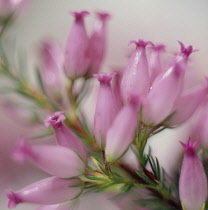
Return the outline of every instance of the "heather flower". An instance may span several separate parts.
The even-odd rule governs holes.
[[[84,17],[89,14],[86,10],[81,12],[71,12],[75,19],[74,25],[73,26],[68,37],[66,46],[65,55],[65,59],[64,63],[66,75],[71,78],[74,78],[83,76],[87,71],[89,67],[90,58],[89,51],[89,39],[86,32],[84,24]]]
[[[110,16],[108,13],[100,12],[96,12],[97,19],[95,25],[94,24],[94,29],[90,38],[89,44],[90,56],[91,60],[90,61],[90,73],[93,74],[98,73],[100,69],[102,63],[105,56],[106,50],[106,38],[107,34],[106,23]]]
[[[193,114],[200,106],[204,101],[208,92],[208,84],[206,80],[206,84],[202,85],[201,84],[197,87],[196,87],[192,90],[190,90],[184,94],[181,95],[177,100],[175,105],[174,106],[174,113],[172,117],[168,120],[166,124],[170,126],[179,125],[188,120]]]
[[[151,42],[146,42],[140,39],[141,40],[135,41],[131,41],[130,44],[134,43],[136,46],[136,48],[132,55],[126,68],[124,72],[122,80],[121,85],[122,96],[125,101],[127,101],[130,95],[133,94],[142,96],[146,96],[148,94],[150,86],[150,81],[148,69],[148,65],[147,61],[145,48]]]
[[[203,166],[196,153],[196,148],[199,142],[200,141],[194,142],[192,142],[190,138],[186,144],[185,144],[181,142],[181,143],[184,148],[186,152],[184,157],[180,176],[179,183],[179,187],[180,199],[182,204],[186,210],[202,210],[205,204],[205,203],[207,196],[207,180]]]
[[[181,53],[175,58],[174,62],[170,65],[166,71],[157,77],[153,83],[149,93],[144,102],[142,109],[142,120],[147,124],[157,124],[162,122],[174,112],[174,106],[177,102],[178,99],[182,93],[184,85],[184,79],[188,57],[193,51],[192,46],[188,46],[181,49]]]
[[[115,73],[108,74],[104,73],[102,73],[94,75],[98,80],[100,83],[99,93],[98,94],[96,106],[94,118],[94,134],[98,145],[102,147],[105,145],[107,132],[111,125],[116,115],[118,110],[116,106],[116,101],[110,83],[113,78],[115,75]]]
[[[51,95],[51,93],[59,92],[62,87],[62,79],[63,71],[62,73],[63,63],[64,59],[62,50],[61,49],[57,43],[51,39],[50,40],[46,40],[41,43],[40,52],[40,58],[42,62],[42,65],[40,69],[41,74],[43,82],[48,94]]]
[[[69,178],[73,177],[78,176],[83,173],[84,169],[84,164],[83,162],[77,154],[72,150],[66,147],[53,145],[31,145],[23,139],[19,144],[14,153],[14,159],[20,162],[23,162],[28,159],[29,160],[34,164],[46,172],[54,176],[56,176],[62,178]]]
[[[165,46],[161,44],[162,45],[153,45],[152,47],[152,51],[150,55],[148,60],[149,74],[150,80],[150,84],[152,84],[157,77],[158,76],[163,72],[163,70],[160,59],[160,55],[163,50],[164,52]]]
[[[81,140],[69,129],[65,126],[63,125],[62,120],[63,122],[66,118],[63,114],[63,112],[57,112],[53,114],[47,117],[47,118],[45,121],[45,126],[47,127],[51,126],[53,127],[56,138],[56,141],[58,145],[64,146],[69,148],[73,150],[84,160],[86,160],[87,156],[87,154],[86,150],[81,142]]]
[[[63,179],[56,177],[50,177],[37,182],[30,185],[23,189],[17,192],[14,192],[10,190],[6,190],[6,194],[9,200],[8,207],[11,208],[15,207],[18,203],[23,203],[44,204],[45,205],[61,203],[69,200],[72,199],[82,192],[82,182],[78,179]]]
[[[106,146],[105,150],[106,158],[108,162],[113,162],[121,157],[127,150],[132,142],[134,138],[136,128],[138,124],[138,114],[139,108],[141,104],[141,99],[137,96],[133,95],[129,97],[129,102],[121,109],[113,122],[112,126],[109,129],[107,133],[106,142]]]

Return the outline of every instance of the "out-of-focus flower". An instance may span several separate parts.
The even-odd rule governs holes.
[[[50,39],[46,40],[41,43],[40,52],[40,58],[42,62],[42,67],[41,65],[40,72],[42,77],[43,83],[48,94],[48,95],[52,95],[54,93],[60,92],[62,86],[63,80],[62,82],[63,70],[63,64],[64,58],[63,53],[60,47],[54,40]]]
[[[43,170],[51,175],[63,178],[69,178],[73,177],[78,176],[84,172],[85,167],[83,162],[77,154],[72,150],[66,147],[53,145],[31,145],[23,139],[19,144],[14,153],[14,159],[20,162],[24,162],[27,158],[28,159]]]
[[[172,114],[175,110],[175,106],[179,97],[182,93],[184,85],[184,79],[188,56],[194,51],[191,45],[186,48],[182,45],[180,54],[176,56],[174,62],[169,66],[167,70],[156,78],[151,87],[149,93],[144,101],[142,109],[142,120],[147,124],[157,124],[163,121]]]
[[[105,146],[106,139],[106,135],[108,130],[111,126],[114,119],[116,115],[118,110],[116,105],[116,101],[110,83],[113,78],[115,75],[115,73],[108,74],[104,73],[99,73],[101,74],[96,74],[94,75],[98,80],[100,83],[100,87],[97,99],[97,101],[94,118],[94,132],[95,138],[99,146],[103,147],[104,146]]]
[[[57,112],[52,115],[48,116],[46,120],[45,121],[45,126],[47,127],[51,126],[53,127],[56,138],[57,144],[63,146],[67,147],[73,150],[84,160],[86,160],[87,156],[87,153],[80,139],[70,130],[65,126],[63,125],[62,120],[63,122],[66,118],[63,114],[63,112]]]
[[[205,81],[207,82],[203,85],[200,84],[199,87],[194,88],[193,90],[190,90],[186,93],[181,95],[176,102],[176,103],[174,106],[174,111],[175,109],[173,116],[165,123],[169,126],[179,125],[188,120],[193,114],[200,105],[205,101],[208,91],[208,81]],[[201,128],[200,131],[201,132],[202,132]]]
[[[84,24],[84,17],[89,14],[86,10],[81,12],[71,12],[71,14],[75,17],[75,21],[73,26],[68,37],[66,46],[65,55],[65,59],[64,64],[66,75],[71,78],[74,78],[83,76],[87,71],[89,67],[90,62],[89,47],[89,39],[86,32]]]
[[[162,44],[160,45],[153,45],[152,47],[152,51],[149,57],[148,62],[149,72],[150,80],[150,84],[154,83],[153,82],[156,78],[156,77],[162,73],[164,69],[163,69],[161,64],[160,57],[161,51],[164,51],[165,47],[166,46]]]
[[[11,208],[16,206],[17,204],[22,203],[44,204],[55,204],[64,202],[74,198],[75,197],[82,192],[82,182],[78,179],[63,179],[56,177],[50,177],[37,182],[32,184],[21,190],[17,192],[14,192],[10,190],[6,190],[6,194],[9,199],[8,207]],[[58,208],[52,208],[55,209],[60,209]]]
[[[19,12],[28,2],[30,0],[0,0],[0,17],[4,17],[9,15],[13,13]]]
[[[185,210],[202,210],[205,204],[205,203],[207,196],[207,180],[203,166],[196,153],[196,146],[198,145],[199,141],[195,142],[192,142],[190,138],[187,143],[188,144],[181,143],[184,148],[186,152],[184,158],[180,175],[179,184],[179,189],[180,199]]]
[[[37,208],[37,210],[70,210],[74,209],[72,204],[70,203],[72,202],[66,202],[59,204],[47,205],[43,205]]]
[[[141,99],[137,96],[133,95],[129,97],[129,102],[121,109],[113,122],[112,126],[109,129],[107,133],[106,142],[106,149],[105,147],[106,158],[108,162],[113,162],[122,156],[129,146],[133,140],[138,121],[138,111],[141,104]]]
[[[97,71],[99,71],[106,52],[106,35],[107,37],[106,23],[110,16],[108,13],[100,12],[96,12],[97,20],[95,24],[94,29],[90,38],[90,43],[89,47],[90,53],[90,74],[94,74],[99,72]]]
[[[195,121],[193,123],[190,135],[192,139],[197,139],[199,140],[201,145],[203,148],[207,148],[208,146],[208,131],[207,127],[208,123],[208,109],[207,98],[206,100],[199,110],[196,117]]]
[[[136,46],[136,48],[130,59],[128,64],[124,72],[122,80],[121,85],[122,96],[125,101],[127,101],[130,95],[133,94],[142,96],[146,96],[148,94],[150,86],[150,81],[148,69],[148,65],[147,61],[145,48],[151,42],[146,42],[142,40],[138,40],[138,42],[136,41],[131,41],[130,44],[134,43]]]

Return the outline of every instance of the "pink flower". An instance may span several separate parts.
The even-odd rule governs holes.
[[[157,76],[161,74],[163,71],[162,65],[161,64],[160,57],[161,51],[164,51],[165,46],[161,44],[162,45],[153,45],[152,47],[152,51],[149,57],[148,62],[149,71],[150,79],[150,84],[152,84],[154,80],[155,80]]]
[[[106,142],[106,146],[105,150],[106,158],[108,162],[113,162],[118,159],[128,150],[129,146],[133,140],[134,138],[136,128],[138,125],[138,111],[141,104],[140,98],[137,96],[133,95],[129,97],[129,102],[121,109],[113,122],[112,126],[109,129],[107,133]]]
[[[82,174],[85,168],[84,163],[74,151],[66,147],[53,145],[31,145],[23,139],[19,144],[14,153],[14,159],[20,162],[23,162],[27,159],[31,161],[34,164],[46,172],[54,176],[56,176],[62,178],[69,178],[78,176]]]
[[[130,44],[134,43],[136,45],[136,49],[132,55],[126,68],[124,72],[121,84],[121,88],[122,94],[124,100],[127,101],[130,95],[132,94],[136,95],[145,96],[148,94],[150,86],[150,80],[148,70],[148,65],[147,61],[145,47],[151,42],[146,42],[140,39],[138,42],[134,41],[131,41]]]
[[[65,69],[67,76],[72,78],[76,77],[80,77],[84,75],[87,71],[89,67],[90,58],[89,55],[89,39],[86,32],[84,24],[84,17],[89,14],[86,10],[81,12],[71,12],[71,14],[75,17],[75,21],[73,26],[68,37],[66,46],[65,55],[65,59],[64,63],[65,65]]]
[[[90,73],[93,74],[98,73],[100,69],[102,62],[105,56],[106,50],[106,31],[107,33],[106,27],[106,23],[110,16],[108,13],[100,12],[96,12],[97,20],[94,26],[94,29],[90,38],[90,43],[89,45],[91,62],[90,60]]]
[[[148,95],[144,101],[142,109],[142,120],[147,124],[156,124],[160,123],[169,117],[175,111],[174,107],[177,102],[178,98],[181,96],[184,85],[184,79],[185,73],[188,57],[193,51],[192,46],[188,46],[186,49],[183,44],[183,47],[180,53],[171,64],[166,71],[157,77],[153,83]]]
[[[8,190],[6,192],[6,196],[7,196],[9,200],[8,207],[11,208],[15,207],[17,204],[22,203],[44,204],[46,204],[45,205],[61,203],[69,200],[72,199],[78,195],[82,190],[82,182],[78,179],[63,179],[56,177],[50,177],[37,182],[30,185],[23,189],[17,192],[12,192],[14,191]]]
[[[60,47],[56,42],[51,39],[50,40],[46,40],[41,43],[40,54],[40,58],[42,62],[41,70],[41,74],[43,82],[47,91],[47,93],[51,94],[51,92],[59,92],[62,86],[63,64],[64,59],[63,54],[63,53]]]
[[[185,210],[201,210],[205,203],[207,196],[207,180],[203,166],[197,155],[195,150],[197,145],[198,145],[199,141],[193,143],[190,138],[187,143],[188,144],[181,143],[184,148],[186,152],[184,157],[180,176],[179,183],[179,187],[180,199]]]
[[[63,125],[62,120],[63,122],[66,118],[63,114],[63,112],[56,112],[52,115],[48,116],[46,120],[45,121],[45,126],[48,127],[51,125],[53,127],[56,138],[57,144],[63,146],[67,147],[75,151],[80,156],[81,156],[84,161],[85,161],[87,157],[87,153],[86,150],[81,142],[81,140],[69,129],[65,126]]]
[[[115,74],[115,73],[108,74],[104,73],[99,73],[101,74],[96,74],[94,75],[98,80],[100,83],[100,87],[97,99],[97,101],[94,118],[94,132],[95,138],[99,146],[102,147],[105,145],[106,137],[107,132],[111,125],[118,111],[115,98],[110,83]]]

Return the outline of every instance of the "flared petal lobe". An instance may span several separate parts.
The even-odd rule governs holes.
[[[129,103],[122,108],[116,117],[107,133],[106,146],[105,150],[106,158],[108,162],[113,162],[121,157],[127,150],[129,146],[133,140],[138,121],[138,111],[141,104],[141,101],[139,97],[134,95],[129,97]]]
[[[31,145],[24,140],[22,140],[19,144],[14,153],[14,159],[20,162],[22,162],[28,159],[29,160],[40,168],[46,172],[50,174],[58,177],[65,178],[75,177],[81,175],[83,172],[85,167],[83,162],[77,154],[72,150],[68,148],[62,146],[48,145]]]
[[[63,179],[56,177],[50,177],[37,182],[17,192],[14,192],[10,190],[6,190],[6,194],[9,200],[8,207],[11,208],[15,207],[18,203],[26,203],[41,204],[45,204],[45,205],[61,203],[74,198],[75,197],[82,191],[82,182],[78,179]]]
[[[89,39],[86,32],[84,24],[84,17],[89,14],[86,10],[81,12],[71,12],[71,14],[75,17],[75,21],[73,26],[68,37],[66,46],[65,55],[65,59],[64,63],[66,75],[71,78],[80,77],[84,75],[87,71],[89,67],[90,58],[89,51]]]
[[[100,82],[100,86],[98,94],[95,112],[94,119],[94,132],[95,138],[99,146],[102,147],[105,145],[106,137],[107,132],[111,125],[118,111],[116,101],[111,87],[111,83],[110,83],[113,78],[115,74],[115,73],[108,74],[104,73],[102,73],[94,75],[98,80]]]
[[[194,142],[194,143],[189,139],[187,144],[182,143],[183,146],[186,151],[183,161],[180,175],[179,184],[179,189],[180,199],[182,203],[186,210],[201,210],[203,206],[205,203],[207,196],[207,180],[203,166],[195,151],[196,146],[200,142]]]

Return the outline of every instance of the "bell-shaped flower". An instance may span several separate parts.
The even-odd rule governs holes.
[[[150,84],[152,84],[156,77],[162,73],[163,71],[162,65],[161,64],[160,57],[161,51],[164,51],[165,47],[165,45],[161,45],[163,44],[159,45],[153,45],[152,47],[152,51],[149,57],[148,62],[149,72],[150,80]]]
[[[179,189],[180,199],[183,207],[187,210],[200,210],[204,209],[205,202],[207,197],[207,180],[205,172],[202,164],[196,153],[196,146],[198,145],[199,141],[195,142],[192,142],[190,138],[187,143],[188,144],[181,143],[184,148],[186,152],[183,161],[180,175],[179,184]]]
[[[66,147],[53,145],[31,145],[23,139],[19,144],[15,151],[13,155],[14,159],[18,161],[19,162],[23,162],[28,159],[29,160],[34,164],[46,172],[52,175],[63,178],[69,178],[78,176],[82,174],[84,170],[85,167],[83,162],[77,154],[77,153],[70,149]]]
[[[112,125],[109,129],[107,133],[106,142],[106,146],[105,150],[106,160],[109,162],[113,162],[120,158],[128,149],[134,138],[135,133],[137,125],[138,125],[138,111],[141,104],[141,100],[140,99],[137,95],[131,95],[129,98],[129,102],[124,106],[123,107],[117,115]]]
[[[152,86],[148,95],[143,104],[142,111],[142,119],[145,124],[157,124],[161,122],[167,118],[170,115],[176,100],[181,93],[183,88],[184,77],[185,71],[184,65],[182,65],[179,63],[175,63],[175,65],[170,67],[169,68],[163,75],[160,79],[155,80],[155,81]]]
[[[84,147],[79,138],[68,128],[64,125],[63,126],[62,120],[63,122],[66,118],[63,114],[63,112],[59,111],[61,112],[56,112],[52,115],[48,116],[46,120],[45,121],[45,126],[47,127],[51,126],[53,127],[56,138],[57,144],[63,146],[67,147],[73,150],[84,160],[86,160],[87,156],[87,152]]]
[[[11,208],[15,207],[17,204],[22,203],[45,204],[45,205],[61,203],[69,200],[74,198],[79,194],[81,193],[83,186],[82,182],[78,179],[63,179],[56,177],[50,177],[37,182],[30,185],[23,189],[17,192],[14,192],[10,190],[6,190],[6,194],[9,200],[8,207]]]
[[[208,81],[206,81],[206,84],[200,86],[195,88],[180,96],[177,100],[173,110],[173,116],[165,123],[169,126],[172,126],[179,125],[188,120],[193,114],[197,109],[204,101],[208,92]]]
[[[96,77],[100,83],[100,86],[98,94],[97,101],[94,118],[94,132],[95,138],[98,144],[101,148],[105,145],[106,137],[107,132],[111,125],[116,115],[118,110],[116,105],[116,101],[111,87],[111,81],[115,74],[115,73],[108,74],[104,73],[99,73],[101,74],[95,74],[94,77]]]
[[[62,71],[64,58],[63,53],[60,47],[54,40],[50,39],[46,40],[41,43],[40,52],[40,57],[42,64],[40,71],[43,82],[48,94],[52,92],[59,92],[62,86],[62,77],[63,73]]]
[[[94,29],[90,38],[89,51],[90,49],[90,74],[94,74],[99,72],[101,65],[105,56],[106,50],[106,35],[107,37],[106,23],[110,16],[108,13],[100,12],[96,12],[97,20],[95,24]]]
[[[138,40],[138,42],[135,41],[131,41],[130,44],[134,43],[136,46],[136,48],[132,55],[126,68],[124,72],[121,84],[122,98],[123,96],[124,101],[127,101],[130,95],[132,94],[136,95],[145,96],[148,94],[150,86],[150,81],[148,69],[148,65],[147,61],[145,47],[151,42],[146,42],[142,40]]]
[[[89,39],[86,32],[84,24],[84,17],[89,14],[86,10],[81,12],[71,12],[71,14],[75,17],[75,21],[73,25],[67,40],[66,48],[65,53],[65,59],[64,64],[66,75],[71,78],[84,76],[83,75],[88,71],[90,59],[89,54]]]

